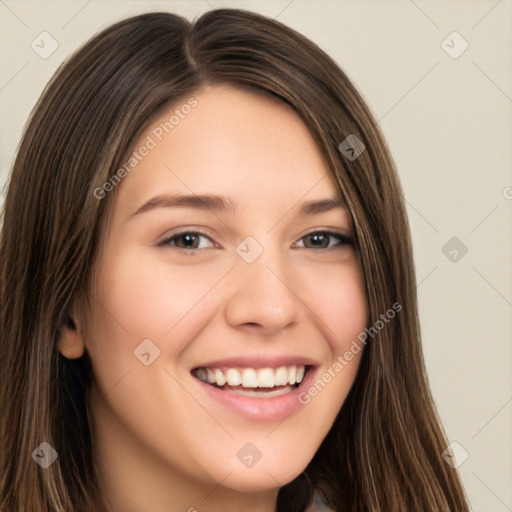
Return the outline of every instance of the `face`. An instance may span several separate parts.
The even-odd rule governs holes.
[[[92,337],[84,342],[92,361],[96,381],[92,402],[98,435],[126,444],[126,450],[188,479],[243,492],[261,491],[285,485],[305,469],[332,425],[354,381],[362,352],[355,353],[348,364],[333,366],[366,326],[367,307],[359,264],[350,237],[352,233],[348,213],[339,202],[324,159],[298,115],[284,103],[256,94],[218,85],[211,86],[163,114],[147,130],[134,147],[141,158],[119,184],[98,267],[96,300],[91,321]]]

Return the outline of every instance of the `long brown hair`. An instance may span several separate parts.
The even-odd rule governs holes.
[[[330,484],[330,500],[338,511],[465,511],[469,509],[459,475],[440,456],[448,444],[430,392],[422,354],[410,234],[402,193],[391,157],[374,119],[359,93],[336,63],[311,41],[282,24],[250,12],[230,8],[208,11],[193,23],[171,13],[149,13],[123,20],[98,34],[62,65],[45,89],[30,118],[17,154],[5,200],[0,247],[0,407],[0,466],[1,470],[0,509],[5,512],[82,511],[100,510],[101,499],[95,470],[93,437],[86,405],[93,372],[87,353],[77,361],[66,361],[57,350],[57,341],[73,304],[89,304],[97,256],[116,190],[100,201],[95,193],[119,169],[136,138],[158,113],[210,84],[225,83],[265,93],[289,104],[301,117],[325,157],[339,193],[350,214],[367,297],[370,329],[395,302],[403,308],[383,329],[375,329],[366,346],[354,385],[334,424],[306,471],[310,481]],[[58,460],[43,471],[30,456],[42,442],[48,442],[58,452]],[[277,511],[292,512],[300,483],[299,478],[280,489]],[[338,147],[351,134],[366,146],[359,158],[349,159]]]

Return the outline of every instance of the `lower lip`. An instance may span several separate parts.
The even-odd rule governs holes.
[[[226,407],[246,417],[252,421],[269,422],[278,421],[282,421],[303,406],[299,400],[299,394],[304,390],[309,388],[310,384],[313,380],[316,372],[316,368],[310,368],[300,385],[285,395],[270,397],[254,397],[242,396],[229,391],[224,391],[193,376],[194,379],[209,397]]]

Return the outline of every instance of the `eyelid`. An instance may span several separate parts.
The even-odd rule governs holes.
[[[322,234],[326,235],[330,237],[334,237],[341,241],[333,247],[321,248],[317,249],[304,247],[307,249],[317,250],[321,251],[325,251],[328,249],[333,249],[337,247],[342,247],[348,245],[353,245],[353,239],[351,235],[343,233],[339,231],[331,229],[323,228],[316,228],[301,236],[298,241],[293,244],[294,246],[300,241],[308,236],[315,234]]]
[[[161,241],[157,243],[157,247],[165,247],[169,246],[178,250],[185,251],[188,253],[197,252],[205,249],[195,249],[193,248],[189,249],[178,247],[173,246],[169,243],[178,236],[185,234],[189,234],[198,236],[206,238],[212,243],[212,247],[208,248],[222,248],[212,237],[201,229],[205,228],[198,229],[193,227],[186,226],[178,228],[165,236]]]
[[[171,247],[174,249],[180,250],[190,254],[204,250],[205,248],[198,249],[196,248],[182,248],[171,245],[170,242],[177,237],[184,234],[189,234],[207,238],[212,243],[213,247],[208,247],[208,249],[215,248],[223,248],[211,236],[200,229],[192,227],[184,226],[185,227],[176,228],[177,230],[166,236],[161,241],[157,243],[157,247]],[[353,244],[353,240],[352,236],[333,229],[321,228],[316,228],[301,236],[291,247],[296,248],[297,243],[301,241],[308,236],[315,234],[322,234],[336,238],[341,242],[331,247],[321,248],[312,248],[304,247],[305,249],[309,249],[317,251],[326,251],[326,250]]]

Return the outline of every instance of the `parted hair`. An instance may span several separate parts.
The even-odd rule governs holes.
[[[338,512],[462,512],[470,509],[458,473],[444,462],[441,455],[448,443],[431,394],[422,352],[410,231],[402,191],[390,153],[369,107],[337,63],[315,44],[286,25],[252,12],[236,9],[215,9],[192,21],[167,12],[153,12],[125,19],[101,31],[62,64],[44,90],[27,123],[10,176],[2,217],[0,244],[0,505],[1,512],[96,512],[104,508],[94,461],[94,434],[86,402],[94,372],[88,354],[73,362],[61,357],[56,344],[72,306],[78,304],[87,314],[100,246],[116,191],[99,201],[94,193],[120,168],[138,136],[157,115],[210,84],[227,84],[268,95],[291,106],[304,122],[327,163],[339,196],[349,212],[368,305],[368,328],[395,302],[403,306],[399,314],[367,342],[354,384],[333,425],[303,475],[279,489],[277,512],[302,511],[309,483],[323,486],[330,502]],[[44,440],[56,449],[59,458],[45,470],[32,460],[31,453]],[[356,159],[345,158],[338,146],[351,134],[365,145],[365,151]]]

